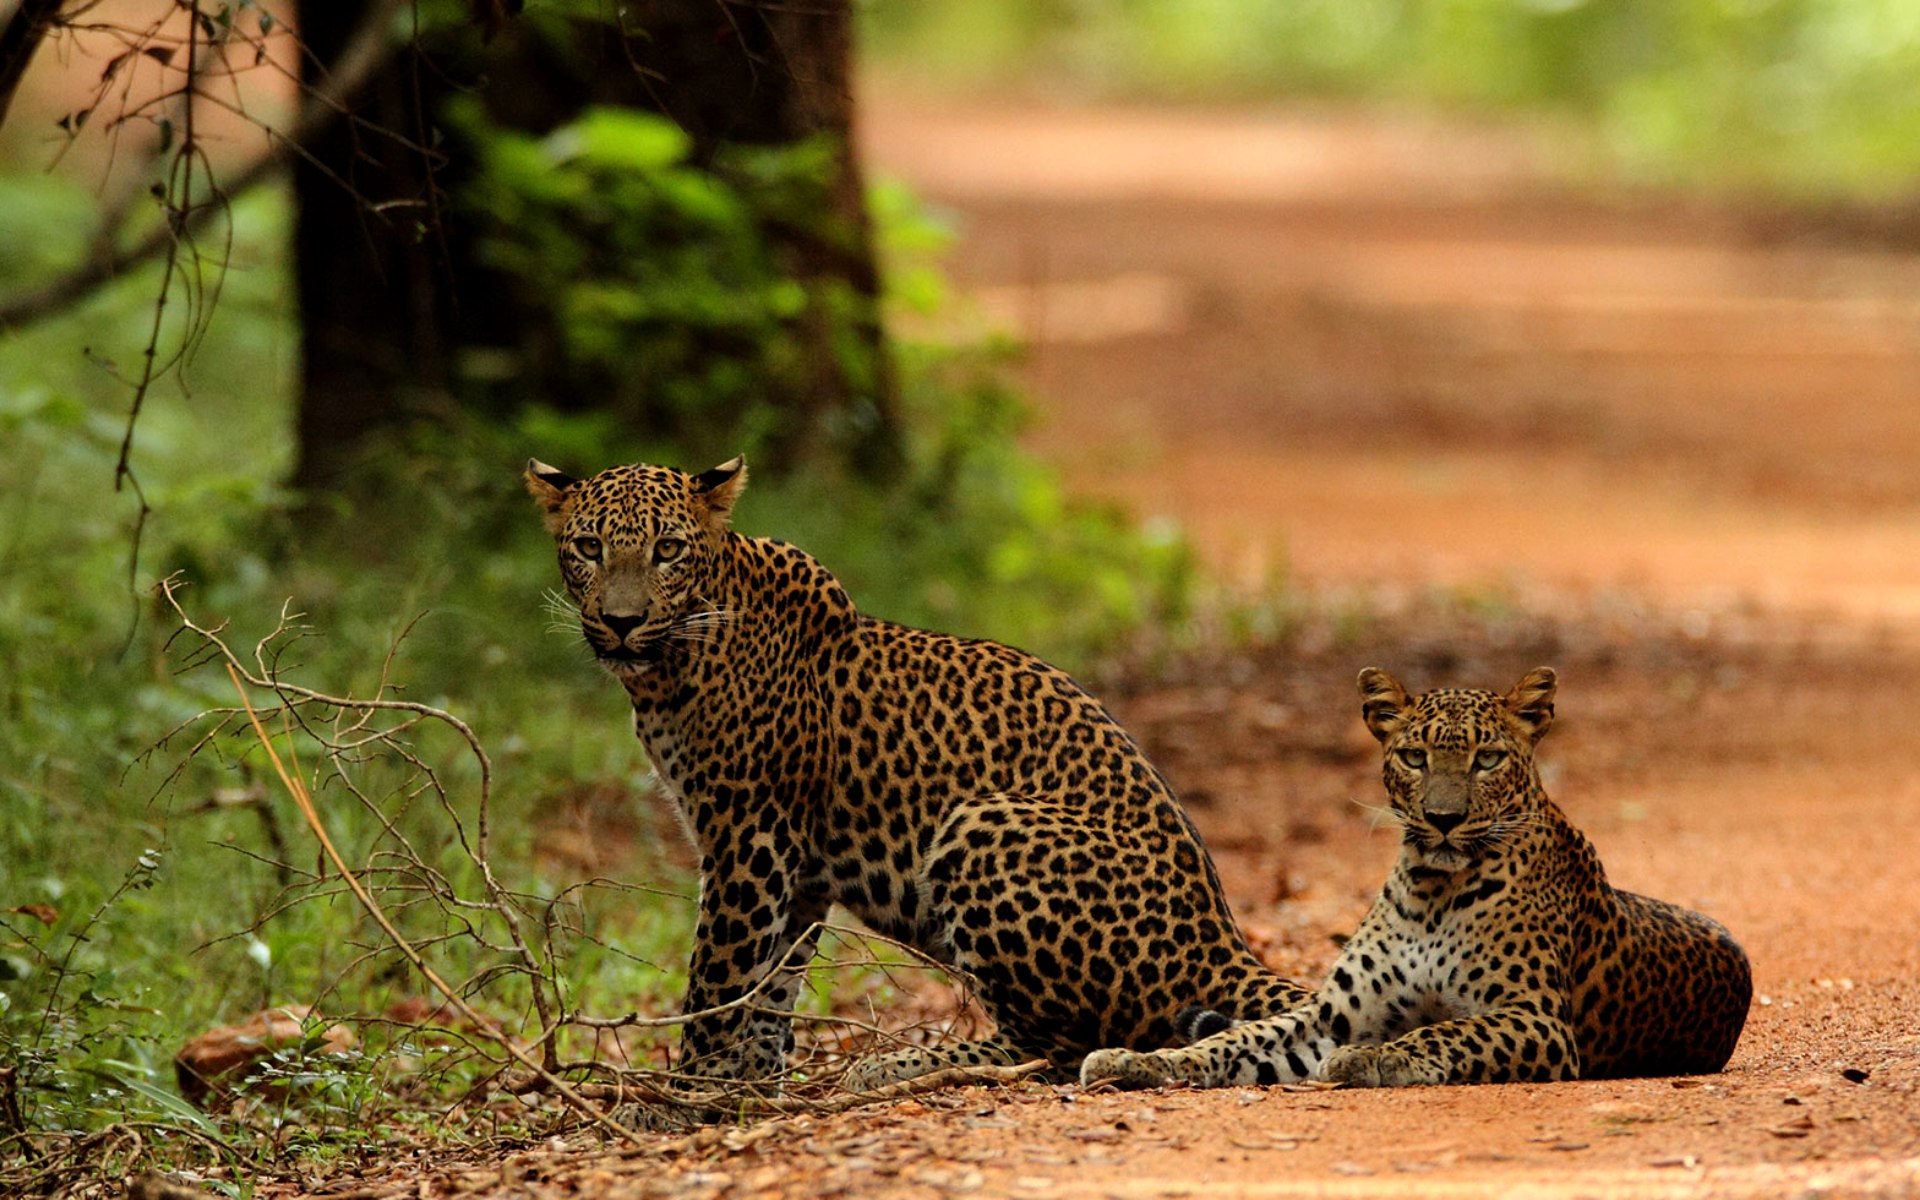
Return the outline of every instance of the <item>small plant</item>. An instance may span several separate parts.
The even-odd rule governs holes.
[[[133,1018],[154,1014],[127,997],[137,990],[93,943],[105,922],[124,916],[132,897],[153,887],[164,863],[163,851],[152,848],[142,851],[114,887],[81,915],[71,915],[53,901],[20,905],[0,913],[0,1176],[0,1193],[25,1195],[47,1192],[84,1177],[142,1142],[138,1126],[166,1129],[184,1108],[194,1126],[205,1126],[204,1118],[153,1085],[154,1072],[142,1058]],[[202,1128],[199,1134],[223,1151],[219,1137]]]

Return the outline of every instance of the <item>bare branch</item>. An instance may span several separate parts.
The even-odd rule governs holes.
[[[293,155],[301,152],[329,123],[347,113],[348,102],[396,49],[390,23],[405,0],[382,0],[370,8],[365,19],[333,66],[320,72],[291,128],[284,133],[268,130],[273,145],[264,153],[221,183],[220,189],[228,201],[267,179]],[[117,250],[111,247],[113,227],[103,228],[96,240],[96,252],[87,262],[40,286],[0,301],[0,327],[22,327],[65,311],[104,284],[171,249],[182,236],[190,236],[225,205],[196,206],[185,223],[164,222],[131,246]],[[8,35],[18,25],[31,0],[7,27]]]
[[[728,1011],[773,1012],[768,990],[789,971],[806,969],[820,942],[831,946],[831,965],[897,970],[943,969],[913,948],[864,930],[817,922],[738,996],[705,1011],[662,1016],[591,1016],[575,1007],[562,969],[569,952],[559,939],[585,938],[598,944],[568,896],[610,881],[581,881],[548,895],[508,890],[493,875],[485,837],[468,838],[466,825],[486,818],[492,770],[473,730],[446,711],[392,697],[395,650],[389,650],[369,698],[330,694],[293,684],[280,676],[280,649],[306,633],[291,605],[282,606],[276,626],[244,657],[222,638],[225,625],[198,624],[181,607],[177,577],[155,588],[194,646],[169,644],[193,668],[221,665],[239,692],[239,706],[208,709],[199,719],[209,728],[185,751],[190,757],[232,736],[250,736],[290,795],[325,861],[295,869],[283,847],[262,861],[282,875],[282,885],[247,929],[255,934],[298,904],[350,897],[379,931],[340,939],[356,952],[322,993],[373,967],[390,971],[396,954],[436,994],[445,1015],[393,1020],[400,1025],[436,1026],[459,1047],[440,1062],[489,1068],[469,1082],[468,1099],[493,1091],[550,1096],[631,1143],[634,1124],[613,1114],[637,1104],[647,1124],[837,1112],[956,1084],[1022,1080],[1045,1064],[945,1072],[871,1092],[850,1093],[842,1077],[855,1055],[908,1034],[942,1039],[955,1031],[923,1024],[891,1033],[839,1011],[800,1017],[814,1031],[792,1077],[761,1080],[726,1079],[682,1060],[674,1069],[641,1068],[618,1032],[655,1032]],[[438,802],[446,830],[478,873],[482,895],[461,895],[459,882],[408,836],[409,807],[419,799]],[[434,725],[455,732],[480,770],[478,813],[452,802],[445,768],[412,739]],[[315,803],[315,794],[337,785],[374,821],[355,832],[363,851],[335,840]],[[531,1009],[518,1024],[482,1013],[482,996],[515,995]],[[586,1035],[589,1056],[561,1059],[557,1046]],[[375,787],[365,771],[399,767],[401,778]],[[443,955],[467,964],[464,979],[434,967]],[[302,748],[319,748],[311,764],[301,763]],[[277,702],[258,707],[253,697],[264,691]]]
[[[408,961],[460,1014],[482,1029],[492,1029],[483,1017],[469,1006],[458,990],[444,980],[425,960],[417,948],[394,927],[379,904],[337,850],[301,780],[287,770],[245,692],[239,669],[229,662],[228,669],[257,736],[271,762],[327,856],[356,899]],[[503,1029],[494,1035],[498,1046],[529,1069],[534,1070],[545,1083],[591,1120],[627,1142],[637,1141],[636,1135],[612,1118],[598,1113],[568,1085],[532,1060]]]

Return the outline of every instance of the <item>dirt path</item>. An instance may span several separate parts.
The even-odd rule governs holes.
[[[1540,754],[1549,788],[1599,845],[1615,882],[1715,912],[1741,937],[1755,964],[1758,999],[1730,1068],[1713,1077],[1367,1092],[1291,1089],[1085,1093],[1069,1086],[957,1091],[844,1115],[711,1130],[663,1157],[532,1151],[518,1161],[444,1174],[423,1195],[496,1194],[502,1180],[543,1197],[1033,1197],[1905,1197],[1920,1191],[1920,899],[1905,822],[1920,811],[1920,780],[1903,761],[1912,740],[1902,697],[1920,683],[1920,658],[1774,620],[1729,638],[1695,635],[1684,621],[1612,606],[1545,617],[1417,604],[1355,621],[1349,609],[1305,613],[1289,636],[1258,651],[1221,651],[1121,682],[1111,692],[1121,718],[1141,733],[1202,824],[1248,932],[1274,966],[1308,979],[1325,971],[1395,851],[1355,802],[1378,792],[1376,749],[1357,719],[1352,663],[1393,662],[1408,680],[1502,680],[1539,661],[1562,668],[1559,717]]]
[[[1180,518],[1219,570],[1251,582],[1282,572],[1311,586],[1429,583],[1556,593],[1622,589],[1666,603],[1722,610],[1746,605],[1916,627],[1920,614],[1920,258],[1824,244],[1808,234],[1759,236],[1756,223],[1649,199],[1585,199],[1550,181],[1545,152],[1517,136],[1325,117],[925,108],[886,94],[871,107],[871,156],[962,216],[965,234],[956,269],[987,315],[1032,343],[1023,374],[1046,402],[1036,440],[1082,487]]]

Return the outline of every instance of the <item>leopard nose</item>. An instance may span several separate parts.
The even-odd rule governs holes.
[[[1465,820],[1466,815],[1465,811],[1455,812],[1434,812],[1430,811],[1425,814],[1425,820],[1444,836],[1458,826]]]
[[[627,635],[640,626],[645,618],[639,615],[621,615],[602,612],[600,621],[619,639],[624,642]]]

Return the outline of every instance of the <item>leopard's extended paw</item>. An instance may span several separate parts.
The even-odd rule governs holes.
[[[866,1056],[856,1061],[846,1072],[841,1081],[841,1086],[852,1092],[871,1092],[892,1084],[915,1078],[928,1073],[939,1065],[916,1047],[900,1051]]]
[[[1089,1054],[1082,1064],[1080,1081],[1084,1087],[1100,1083],[1112,1083],[1123,1088],[1142,1088],[1162,1085],[1174,1078],[1166,1064],[1155,1054],[1119,1049],[1102,1049]]]
[[[1426,1076],[1405,1051],[1391,1046],[1346,1046],[1334,1051],[1321,1068],[1320,1077],[1323,1081],[1343,1084],[1352,1087],[1398,1087],[1443,1082]]]

